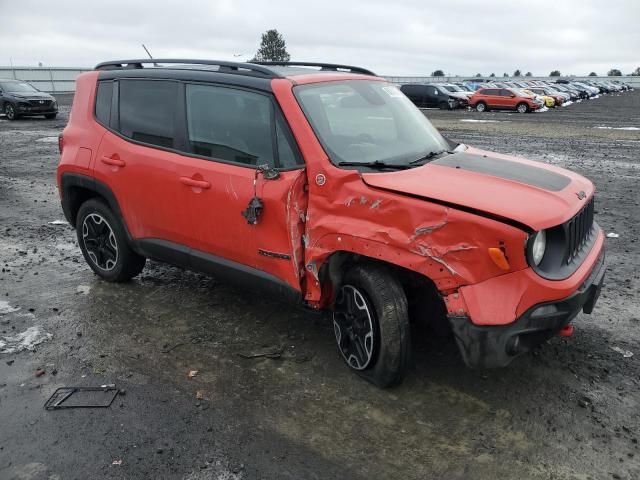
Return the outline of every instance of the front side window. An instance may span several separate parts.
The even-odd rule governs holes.
[[[119,109],[120,131],[123,135],[134,140],[153,145],[170,148],[174,148],[174,125],[178,96],[178,84],[170,81],[148,80],[120,80],[119,85]]]
[[[381,81],[358,80],[327,82],[297,86],[294,90],[296,96],[306,116],[323,146],[334,164],[354,162],[358,164],[371,164],[378,162],[395,165],[408,165],[433,152],[442,152],[448,149],[449,145],[423,114],[397,87]]]
[[[274,166],[275,150],[273,130],[275,114],[273,105],[269,97],[257,93],[236,89],[205,85],[188,84],[186,88],[186,100],[188,140],[191,153],[214,159],[255,166],[266,164]]]

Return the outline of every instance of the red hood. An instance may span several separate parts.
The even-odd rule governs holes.
[[[570,219],[583,207],[595,190],[592,182],[575,173],[547,164],[472,148],[449,155],[418,168],[384,173],[366,173],[362,175],[364,182],[373,187],[421,197],[487,213],[501,218],[513,220],[536,230],[552,227]]]

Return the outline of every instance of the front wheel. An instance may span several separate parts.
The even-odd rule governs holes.
[[[57,115],[57,113],[52,113],[50,114],[46,114],[44,115],[46,119],[55,119]]]
[[[529,109],[529,108],[527,104],[523,102],[524,103],[519,103],[516,108],[519,113],[527,113]]]
[[[143,270],[146,260],[145,258],[135,253],[129,246],[124,228],[119,220],[105,203],[97,199],[91,199],[82,204],[78,212],[76,226],[78,241],[85,260],[94,272],[103,279],[110,282],[124,282],[136,276]]]
[[[334,330],[339,350],[348,366],[361,376],[380,387],[389,387],[401,383],[409,366],[410,356],[410,335],[408,309],[406,295],[399,281],[384,267],[376,265],[358,265],[350,269],[345,275],[337,292],[333,317]]]
[[[483,112],[487,110],[487,105],[483,102],[478,102],[475,108],[479,112]]]
[[[12,104],[8,103],[6,103],[4,108],[5,114],[8,120],[12,121],[17,119],[18,118],[18,114],[16,113],[15,108]]]

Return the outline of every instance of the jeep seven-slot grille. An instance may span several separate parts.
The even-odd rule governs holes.
[[[579,254],[580,250],[591,234],[594,217],[594,197],[592,197],[583,209],[564,225],[567,236],[567,249],[566,264],[570,263],[575,256]]]

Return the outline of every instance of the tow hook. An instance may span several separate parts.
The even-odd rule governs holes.
[[[564,337],[568,337],[572,336],[574,331],[574,327],[572,324],[568,324],[560,329],[557,334],[559,336]]]

